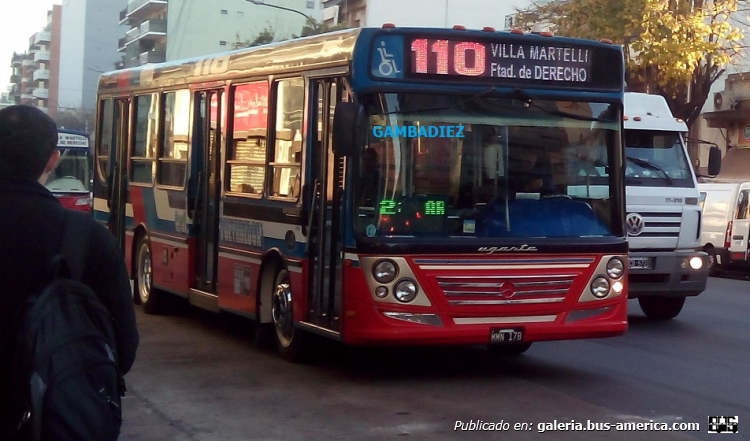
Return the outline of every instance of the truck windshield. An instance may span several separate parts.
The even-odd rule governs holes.
[[[598,237],[611,235],[616,228],[608,173],[596,176],[580,171],[597,166],[609,171],[608,157],[620,146],[619,112],[608,103],[535,100],[532,104],[515,99],[474,95],[372,94],[364,99],[368,115],[368,138],[360,157],[355,191],[356,229],[360,237],[384,239],[406,237],[452,237],[456,238],[489,237]]]
[[[625,130],[626,162],[626,185],[641,186],[660,186],[695,187],[690,169],[690,164],[684,150],[682,139],[678,132],[671,132],[640,130]]]
[[[49,176],[44,186],[53,193],[89,193],[89,172],[88,151],[85,149],[60,148],[61,156],[55,169]]]

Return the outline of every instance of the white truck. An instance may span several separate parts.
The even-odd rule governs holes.
[[[698,295],[705,290],[708,276],[708,255],[700,249],[701,209],[695,174],[690,162],[683,135],[688,130],[686,124],[673,116],[663,96],[627,92],[624,103],[624,137],[626,149],[626,194],[627,216],[625,220],[630,248],[630,260],[628,280],[629,298],[637,298],[646,317],[663,320],[672,319],[682,310],[686,297]]]

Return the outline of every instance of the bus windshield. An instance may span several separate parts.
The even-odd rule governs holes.
[[[90,175],[88,159],[88,150],[77,148],[60,148],[61,156],[59,161],[55,169],[49,176],[44,186],[53,193],[88,193],[89,189]]]
[[[591,237],[612,236],[619,221],[614,215],[610,181],[607,173],[592,176],[584,170],[598,167],[609,170],[609,152],[620,145],[620,127],[616,107],[606,103],[553,101],[472,96],[403,93],[372,94],[364,99],[368,115],[367,142],[361,155],[355,197],[357,231],[360,236],[386,239],[402,237],[516,237]]]

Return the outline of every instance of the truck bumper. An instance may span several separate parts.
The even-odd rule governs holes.
[[[628,275],[628,298],[634,298],[646,296],[681,297],[698,295],[705,290],[709,271],[709,264],[708,255],[703,251],[655,252],[647,252],[635,251],[630,253],[630,258],[648,258],[651,264],[649,269],[630,269]],[[703,263],[702,267],[696,270],[690,267],[689,260],[694,257],[699,257]]]

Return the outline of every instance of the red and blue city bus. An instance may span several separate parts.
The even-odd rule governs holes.
[[[58,143],[57,147],[61,155],[55,170],[51,173],[44,185],[51,192],[55,195],[64,207],[87,212],[91,210],[91,191],[90,187],[91,171],[89,136],[83,132],[59,128],[58,133]]]
[[[618,336],[627,330],[627,254],[622,127],[624,64],[621,48],[611,43],[491,30],[406,28],[386,27],[348,30],[186,60],[144,66],[103,74],[99,84],[94,202],[95,218],[108,225],[121,246],[135,284],[135,297],[147,313],[158,313],[165,295],[174,294],[210,311],[227,311],[256,320],[259,336],[273,337],[283,357],[298,358],[310,332],[353,345],[404,344],[482,344],[502,353],[519,354],[536,341]],[[591,166],[608,171],[595,177],[581,171]]]

